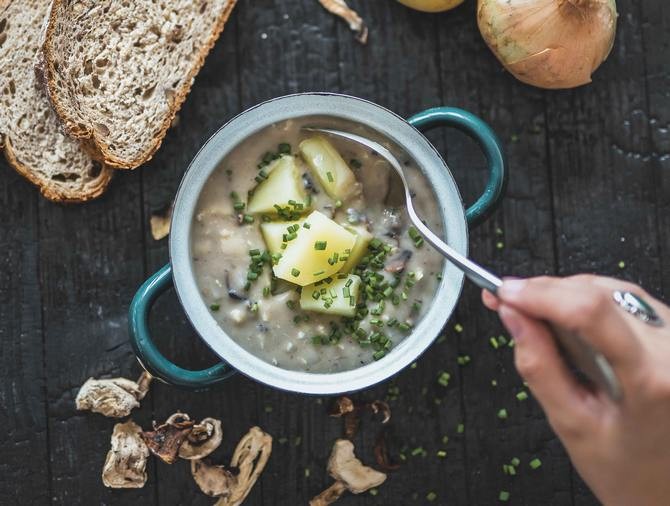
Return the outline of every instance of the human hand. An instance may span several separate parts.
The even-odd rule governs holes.
[[[515,365],[547,415],[550,424],[563,443],[578,472],[605,505],[650,506],[670,504],[670,309],[635,285],[614,279],[587,275],[566,278],[541,277],[524,280],[506,280],[498,293],[498,298],[484,290],[482,297],[485,305],[498,313],[515,340]],[[541,321],[547,321],[577,333],[610,361],[621,384],[624,398],[618,403],[613,402],[603,391],[592,391],[579,383],[568,369],[547,326]],[[615,290],[629,291],[647,301],[666,324],[660,327],[654,327],[626,312],[614,302],[612,295]]]

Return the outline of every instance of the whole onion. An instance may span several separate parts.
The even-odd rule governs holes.
[[[615,0],[478,0],[478,25],[483,37],[490,48],[509,72],[523,82],[543,88],[572,88],[591,82],[591,75],[609,55],[614,42],[617,14]]]

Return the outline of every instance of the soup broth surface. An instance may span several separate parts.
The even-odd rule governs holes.
[[[194,273],[203,299],[218,323],[229,336],[250,353],[281,368],[319,373],[337,372],[356,368],[375,360],[382,360],[407,336],[429,307],[441,277],[444,261],[439,253],[416,238],[406,213],[401,182],[383,158],[359,144],[334,137],[327,137],[353,172],[357,181],[350,197],[343,201],[329,197],[300,154],[298,145],[315,134],[300,129],[305,125],[338,128],[364,135],[387,146],[404,165],[417,210],[428,226],[439,234],[442,229],[436,198],[426,178],[408,157],[377,133],[345,121],[331,118],[308,117],[274,124],[252,135],[228,154],[206,183],[198,202],[191,230],[191,254]],[[302,175],[301,180],[312,206],[303,217],[316,209],[340,225],[366,227],[383,250],[383,268],[376,271],[375,287],[385,286],[380,300],[358,298],[357,316],[353,318],[300,309],[300,287],[285,280],[274,278],[270,260],[255,279],[249,280],[250,252],[268,250],[259,226],[269,220],[278,221],[277,215],[250,215],[239,203],[248,204],[248,193],[257,186],[258,166],[269,153],[277,153],[280,143],[285,153],[287,143]],[[351,273],[369,277],[371,271],[363,269]],[[369,283],[363,282],[362,292]]]

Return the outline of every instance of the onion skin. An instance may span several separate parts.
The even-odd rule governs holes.
[[[508,71],[523,82],[540,88],[555,89],[572,88],[590,83],[592,74],[608,56],[614,43],[617,16],[615,0],[478,0],[477,18],[480,31],[487,44]]]

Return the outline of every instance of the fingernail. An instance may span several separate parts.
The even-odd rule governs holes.
[[[508,279],[503,281],[503,285],[499,288],[499,296],[502,298],[506,298],[511,299],[516,297],[525,287],[528,282],[524,279]]]
[[[523,327],[522,323],[518,317],[518,313],[510,307],[505,305],[502,305],[499,310],[499,315],[502,321],[518,345],[523,336]]]

